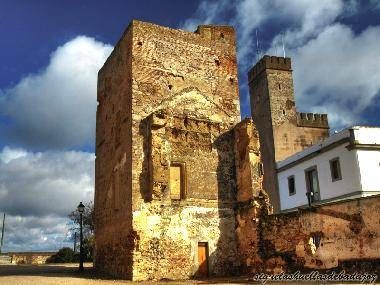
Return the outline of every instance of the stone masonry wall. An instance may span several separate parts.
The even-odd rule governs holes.
[[[236,179],[237,187],[236,202],[241,203],[250,202],[253,198],[258,196],[261,194],[263,178],[263,171],[261,162],[260,145],[256,126],[251,118],[247,118],[235,126],[235,148],[236,170]]]
[[[370,197],[338,202],[284,214],[268,215],[266,211],[262,211],[254,215],[254,208],[242,210],[238,220],[238,231],[242,233],[238,236],[239,248],[239,254],[245,261],[247,273],[260,272],[279,272],[283,271],[292,272],[296,270],[317,269],[321,270],[332,269],[360,270],[368,272],[375,272],[379,270],[378,263],[380,256],[379,246],[380,242],[380,223],[379,219],[380,209],[380,196]]]
[[[139,244],[135,251],[133,279],[187,278],[196,274],[195,245],[203,241],[208,243],[210,255],[209,270],[211,275],[226,275],[233,267],[236,249],[233,235],[230,230],[234,228],[234,216],[229,203],[235,198],[234,167],[233,142],[230,130],[240,119],[234,30],[230,27],[200,26],[195,34],[140,22],[133,22],[132,103],[132,153],[132,196],[133,226],[139,238]],[[168,197],[168,168],[173,161],[185,164],[186,180],[186,197],[181,201],[171,201]],[[169,120],[162,126],[155,125],[146,129],[145,122],[150,115],[164,112]],[[146,230],[151,219],[156,219],[156,229],[154,233]],[[151,247],[154,242],[157,255],[151,253]],[[144,180],[150,177],[150,182]]]
[[[108,274],[115,277],[132,278],[132,263],[133,257],[132,252],[136,239],[136,235],[132,228],[131,181],[132,168],[131,163],[132,146],[131,141],[131,124],[132,120],[131,109],[131,66],[132,62],[131,45],[132,30],[130,25],[98,74],[98,94],[97,99],[99,103],[97,110],[95,179],[95,259],[94,264],[97,271]]]
[[[11,258],[11,263],[14,264],[45,264],[47,260],[48,259],[55,254],[57,253],[55,252],[9,252],[8,254]]]
[[[195,33],[171,29],[133,20],[99,74],[98,95],[96,182],[96,269],[117,277],[138,280],[172,278],[179,279],[197,275],[197,242],[207,242],[209,254],[208,268],[210,275],[229,275],[236,267],[235,218],[233,208],[236,197],[234,138],[233,128],[240,120],[236,57],[235,36],[233,28],[225,26],[200,26]],[[172,163],[181,163],[184,167],[186,187],[186,194],[179,200],[170,199],[169,169]]]
[[[221,133],[223,127],[218,123],[159,112],[151,115],[142,123],[148,146],[144,148],[147,152],[145,166],[146,172],[141,175],[147,179],[141,180],[142,190],[146,203],[142,204],[139,210],[134,211],[134,228],[138,234],[139,238],[135,253],[133,279],[138,280],[159,280],[164,278],[177,279],[186,279],[196,275],[198,266],[197,253],[198,242],[208,242],[210,255],[208,267],[211,275],[230,275],[237,267],[236,261],[235,218],[232,203],[235,199],[236,193],[234,163],[233,137],[230,132]],[[185,192],[182,200],[172,200],[170,196],[170,186],[169,167],[172,162],[181,163],[184,167]]]

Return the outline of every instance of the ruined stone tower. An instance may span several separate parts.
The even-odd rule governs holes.
[[[275,211],[279,210],[279,197],[277,189],[276,162],[281,160],[307,147],[328,136],[329,132],[328,120],[326,114],[299,113],[296,110],[291,64],[291,59],[265,55],[248,73],[251,103],[252,116],[257,127],[259,133],[263,165],[264,169],[264,187],[269,195]]]
[[[136,280],[159,279],[182,279],[197,275],[228,275],[237,267],[234,207],[236,199],[249,201],[253,194],[252,185],[258,185],[257,170],[260,161],[258,149],[251,151],[252,145],[258,145],[257,135],[253,144],[249,139],[235,141],[235,134],[240,133],[251,139],[252,125],[249,120],[236,125],[240,119],[235,40],[234,28],[226,26],[199,26],[196,32],[186,32],[133,20],[100,71],[98,78],[98,97],[96,147],[95,225],[96,243],[95,269],[118,277]],[[236,195],[244,173],[246,180],[240,188],[248,192]],[[241,148],[239,156],[235,158],[235,147]]]

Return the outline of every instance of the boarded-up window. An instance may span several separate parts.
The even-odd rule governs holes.
[[[170,167],[170,193],[171,199],[178,200],[182,199],[184,195],[183,196],[184,191],[183,186],[184,188],[183,173],[183,168],[181,164],[172,164]]]

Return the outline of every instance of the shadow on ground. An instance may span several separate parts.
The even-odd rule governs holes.
[[[78,264],[43,264],[41,265],[0,265],[0,279],[3,277],[16,278],[30,277],[34,278],[41,277],[40,281],[46,277],[55,277],[62,278],[62,280],[69,280],[65,278],[78,278],[84,280],[92,279],[97,282],[95,284],[102,284],[102,279],[105,282],[113,279],[106,276],[102,276],[95,273],[92,267],[92,264],[86,264],[83,272],[78,272]],[[156,282],[135,282],[139,284],[150,284],[155,283],[160,284],[164,284],[168,283],[173,284],[247,284],[248,279],[242,278],[234,278],[233,279],[224,278],[218,279],[208,279],[186,280],[181,281],[167,280],[163,280]],[[135,283],[134,282],[123,280],[118,280],[115,284]],[[90,280],[90,283],[85,284],[94,284]],[[45,284],[42,281],[41,284]]]
[[[92,266],[92,264],[86,264],[83,272],[79,272],[77,264],[58,264],[26,265],[15,265],[0,265],[0,276],[36,276],[59,277],[63,277],[61,276],[70,277],[93,278],[97,278],[94,273]]]

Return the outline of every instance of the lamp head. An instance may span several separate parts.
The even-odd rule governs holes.
[[[81,201],[77,208],[78,210],[78,212],[83,213],[85,209],[85,207]]]

